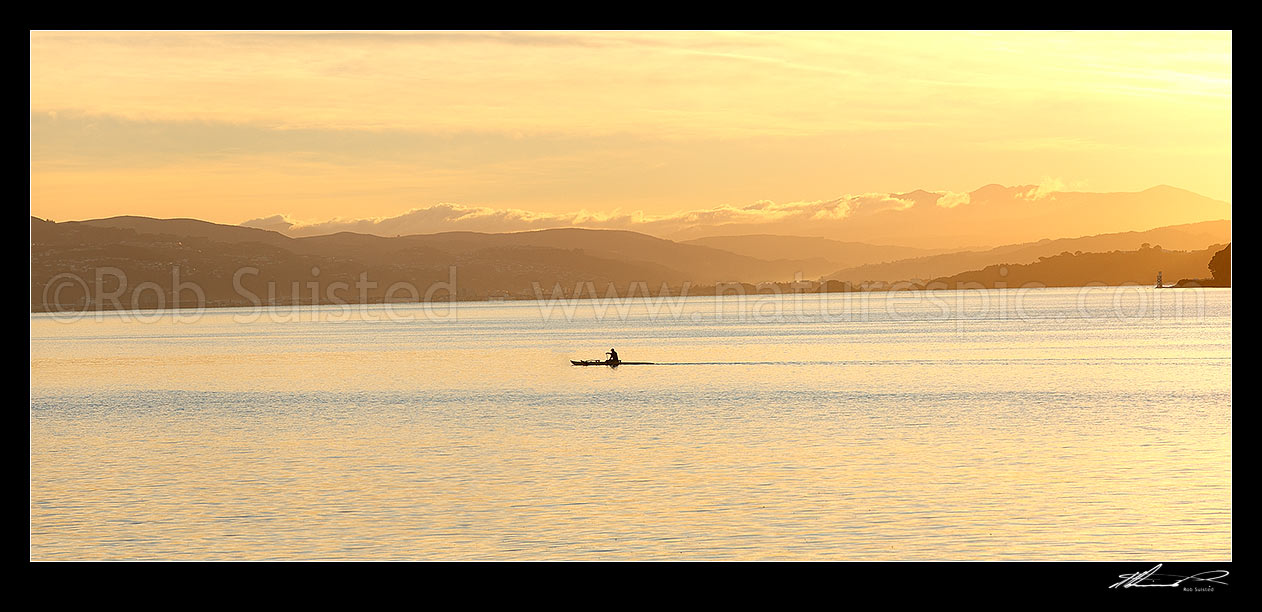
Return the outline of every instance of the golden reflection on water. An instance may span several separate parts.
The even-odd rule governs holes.
[[[866,321],[816,318],[723,319],[713,301],[698,299],[675,318],[543,318],[534,304],[472,305],[448,320],[235,322],[230,312],[208,312],[198,321],[141,324],[108,317],[65,323],[31,315],[31,557],[38,559],[835,559],[874,560],[1063,559],[1214,560],[1231,558],[1231,292],[1206,291],[1196,316],[1068,317],[1080,295],[1051,289],[1031,298],[1026,317],[982,317],[901,296],[898,319],[875,309]],[[624,358],[663,364],[609,369],[570,367],[567,359],[597,357],[613,344]]]

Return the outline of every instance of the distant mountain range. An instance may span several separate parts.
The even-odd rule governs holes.
[[[640,283],[639,295],[666,286],[711,286],[716,283],[811,280],[828,270],[849,265],[829,277],[849,281],[932,279],[998,264],[1021,265],[1064,252],[1136,249],[1145,242],[1168,250],[1197,250],[1230,241],[1230,221],[1217,221],[1106,235],[1018,244],[982,251],[935,254],[929,249],[779,236],[723,236],[677,242],[629,231],[568,228],[509,233],[450,232],[389,238],[348,232],[295,238],[274,231],[185,219],[160,219],[128,216],[86,221],[55,223],[31,217],[32,310],[63,309],[106,294],[114,307],[156,307],[193,301],[195,284],[209,305],[246,305],[254,303],[371,302],[383,300],[521,298],[551,296],[558,286],[567,297],[579,288],[605,296],[612,285],[617,294],[625,294],[634,283]]]
[[[718,236],[689,240],[684,243],[710,247],[761,259],[787,258],[802,263],[801,273],[804,278],[816,278],[844,268],[930,256],[950,251],[946,249],[934,249],[837,241],[826,238],[761,234],[757,235]]]

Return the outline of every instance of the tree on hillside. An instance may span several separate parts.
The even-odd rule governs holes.
[[[1230,287],[1231,279],[1231,247],[1230,242],[1225,248],[1214,254],[1209,263],[1208,266],[1216,283],[1222,283]]]

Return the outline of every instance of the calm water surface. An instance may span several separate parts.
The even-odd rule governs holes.
[[[590,301],[208,310],[198,313],[91,313],[72,321],[65,316],[31,314],[30,449],[30,547],[32,559],[438,559],[1231,560],[1232,556],[1231,291],[1130,289],[1067,289]],[[612,346],[626,360],[659,362],[652,366],[571,367],[569,359],[598,358]]]

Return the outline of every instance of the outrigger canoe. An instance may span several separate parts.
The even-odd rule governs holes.
[[[605,366],[616,367],[620,365],[655,365],[650,362],[632,362],[617,360],[571,360],[571,363],[576,366]]]

